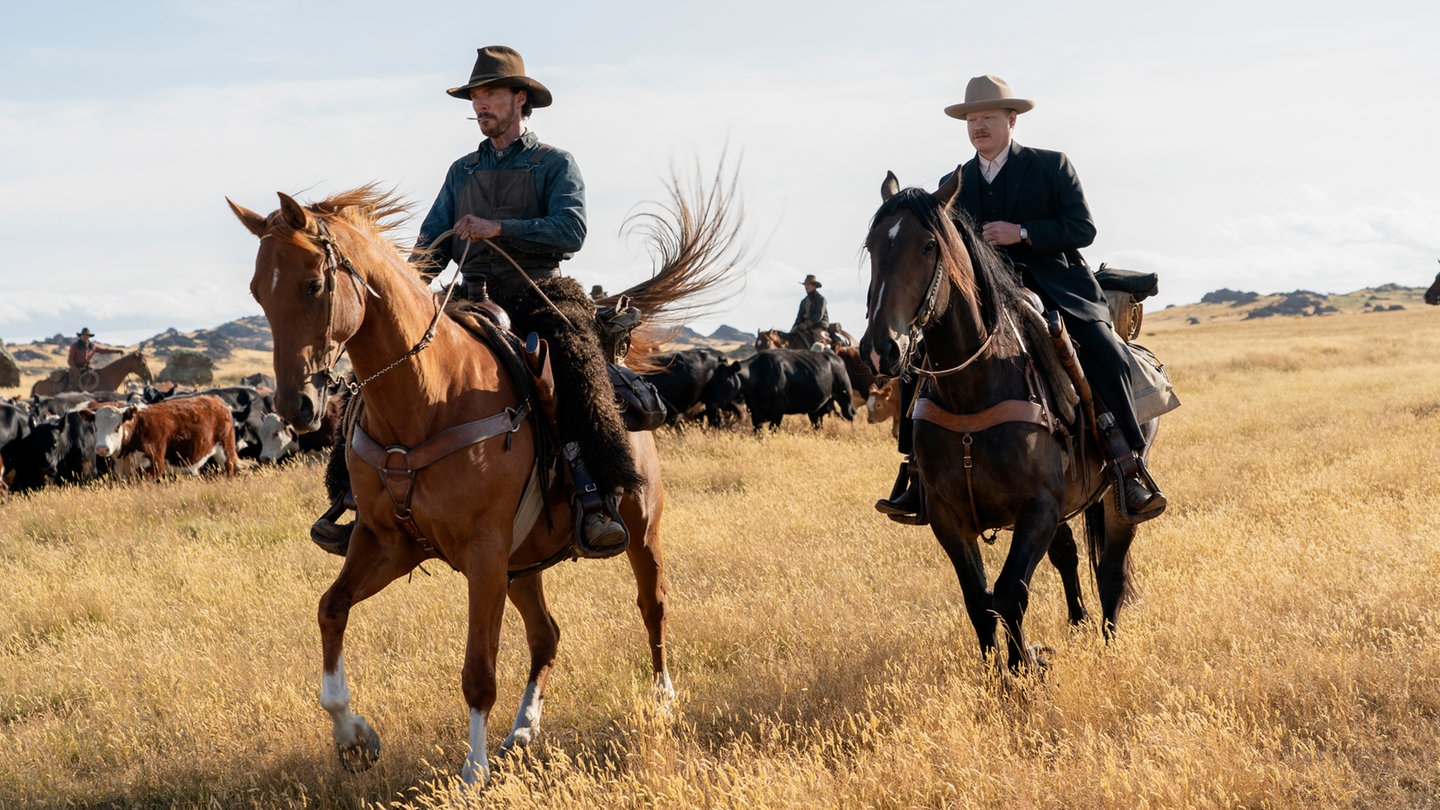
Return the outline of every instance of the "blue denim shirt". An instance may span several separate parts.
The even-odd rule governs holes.
[[[587,231],[583,180],[573,155],[552,146],[549,151],[532,170],[536,183],[536,199],[541,202],[546,212],[544,216],[531,219],[500,220],[501,235],[509,242],[526,251],[561,253],[566,260],[582,247]],[[458,159],[450,166],[441,190],[420,228],[416,243],[418,249],[429,247],[437,236],[453,228],[459,218],[456,208],[459,193],[471,174],[478,171],[527,168],[530,154],[540,143],[538,136],[528,131],[503,151],[497,152],[488,138],[482,142],[478,150]],[[451,236],[442,244],[433,246],[434,270],[443,270],[451,260],[458,261],[464,250],[464,241]]]

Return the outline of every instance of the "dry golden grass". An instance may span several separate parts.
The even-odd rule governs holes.
[[[830,423],[817,435],[796,423],[758,440],[746,432],[661,434],[668,501],[664,524],[671,591],[670,660],[679,695],[672,715],[655,715],[647,699],[648,661],[628,568],[620,561],[566,563],[545,576],[563,638],[540,737],[523,762],[500,769],[482,801],[489,807],[1025,807],[1440,807],[1440,585],[1437,440],[1440,436],[1440,320],[1432,310],[1381,314],[1201,324],[1150,318],[1144,340],[1168,363],[1185,404],[1163,427],[1154,465],[1172,500],[1169,514],[1144,528],[1133,552],[1140,598],[1123,613],[1121,637],[1107,647],[1094,629],[1068,631],[1057,576],[1046,566],[1037,572],[1029,620],[1031,636],[1056,648],[1046,677],[1004,687],[980,659],[952,571],[929,532],[886,522],[869,505],[890,486],[896,459],[887,427]],[[0,506],[0,791],[0,806],[236,807],[480,806],[453,785],[464,751],[467,717],[459,689],[464,610],[462,581],[440,565],[397,583],[353,611],[346,652],[356,710],[372,720],[386,747],[374,770],[354,776],[339,768],[318,696],[320,664],[314,605],[340,563],[310,545],[305,528],[322,506],[318,467],[300,464],[223,479],[42,491]],[[505,627],[492,747],[514,715],[526,668],[523,638],[512,612]],[[986,556],[997,571],[1005,536]]]

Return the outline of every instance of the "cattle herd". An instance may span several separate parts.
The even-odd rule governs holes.
[[[195,390],[172,384],[147,385],[122,392],[78,392],[0,400],[0,492],[22,492],[57,483],[79,483],[99,478],[159,477],[171,469],[196,474],[210,464],[233,476],[242,457],[261,463],[275,462],[295,453],[330,449],[339,434],[341,397],[333,391],[321,430],[299,435],[273,408],[273,382],[260,374],[237,385]],[[701,421],[710,428],[736,423],[745,409],[755,430],[779,426],[785,415],[805,414],[816,429],[830,412],[852,421],[860,404],[866,404],[871,423],[894,415],[888,387],[878,386],[854,347],[838,346],[822,350],[766,349],[737,361],[715,348],[693,348],[660,354],[651,359],[652,371],[640,375],[653,385],[667,409],[666,423],[674,428]]]
[[[158,478],[171,468],[195,474],[212,462],[227,475],[234,475],[240,458],[272,463],[299,452],[330,447],[339,430],[339,397],[333,397],[320,431],[299,436],[273,409],[273,383],[259,374],[240,385],[196,390],[170,384],[140,386],[124,392],[74,392],[17,399],[0,399],[0,492],[22,492],[58,483],[79,483],[105,477],[129,478],[135,476]]]

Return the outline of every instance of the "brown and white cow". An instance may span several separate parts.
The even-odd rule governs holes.
[[[96,455],[112,457],[122,466],[147,470],[153,480],[164,474],[166,462],[182,466],[195,476],[210,458],[223,461],[227,475],[235,475],[237,460],[233,418],[228,404],[212,394],[169,400],[143,407],[102,407],[95,410]]]
[[[891,428],[892,436],[898,438],[900,428],[898,383],[893,379],[888,379],[883,385],[877,382],[871,384],[866,402],[867,416],[867,422],[873,424],[880,423],[888,419],[893,420]]]

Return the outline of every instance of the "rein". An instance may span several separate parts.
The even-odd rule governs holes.
[[[324,219],[316,217],[318,240],[326,257],[326,285],[330,292],[327,308],[326,351],[321,370],[310,372],[310,376],[324,375],[328,386],[342,381],[352,394],[358,394],[365,385],[421,352],[433,341],[440,320],[453,295],[461,270],[468,256],[472,242],[464,239],[464,248],[449,284],[444,285],[445,297],[436,303],[433,317],[422,337],[410,349],[388,365],[358,382],[344,380],[334,371],[346,349],[344,342],[332,340],[335,309],[336,279],[341,268],[349,273],[356,286],[357,297],[361,287],[377,298],[381,297],[360,275],[351,262],[340,250]],[[482,239],[489,247],[505,258],[516,272],[571,329],[575,328],[568,319],[509,254],[489,239]],[[454,234],[452,229],[439,235],[434,241],[438,242]]]
[[[331,357],[331,349],[335,307],[336,278],[340,269],[346,270],[356,285],[357,297],[361,286],[376,298],[381,297],[360,275],[350,260],[340,250],[324,219],[317,218],[318,240],[326,257],[327,287],[331,290],[327,309],[326,340],[326,356],[323,371],[311,372],[315,375],[324,374],[329,385],[343,380],[334,371],[344,353],[346,346],[344,342],[336,341],[333,361]],[[436,302],[434,314],[430,323],[420,339],[406,352],[383,368],[360,381],[343,381],[352,395],[359,394],[364,386],[427,348],[433,340],[440,320],[453,294],[459,270],[459,264],[450,284],[445,285],[446,292],[443,300]],[[470,244],[467,240],[461,259],[462,265],[468,253]]]
[[[969,358],[959,364],[947,369],[936,370],[912,364],[915,348],[924,331],[934,321],[939,289],[944,276],[939,249],[934,264],[934,269],[926,294],[911,323],[910,338],[903,364],[905,369],[918,375],[932,380],[960,372],[985,355],[999,329],[990,330],[981,345]],[[924,361],[925,366],[930,365],[928,356]]]

